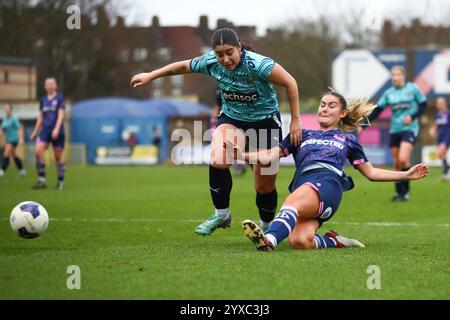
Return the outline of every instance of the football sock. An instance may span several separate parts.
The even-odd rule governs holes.
[[[65,166],[64,162],[61,162],[57,164],[57,171],[58,181],[64,181],[65,173]]]
[[[402,181],[398,181],[396,182],[395,183],[395,190],[397,195],[402,195],[403,189]]]
[[[271,222],[266,222],[261,219],[260,218],[260,222],[259,226],[263,229],[266,230],[270,225]]]
[[[221,219],[225,220],[229,219],[230,215],[231,215],[230,212],[229,208],[225,208],[223,209],[215,209],[215,214],[221,218]]]
[[[1,168],[4,172],[6,170],[9,165],[10,161],[9,157],[5,157],[7,158],[4,158],[2,164]]]
[[[256,192],[256,204],[258,208],[259,212],[260,220],[269,223],[274,219],[276,210],[277,208],[277,198],[278,194],[276,189],[275,188],[272,192],[264,194]]]
[[[405,195],[409,193],[410,189],[410,181],[408,180],[406,181],[402,181],[403,185],[402,190],[403,188],[403,192],[402,195]],[[409,168],[405,168],[401,171],[407,171],[411,168],[407,167]]]
[[[443,166],[443,174],[447,174],[449,170],[449,166],[447,160],[448,159],[444,159],[442,160]]]
[[[232,187],[232,179],[231,174],[229,169],[219,169],[209,165],[209,181],[210,191],[213,203],[216,209],[225,209],[229,208],[230,199],[230,195]]]
[[[41,160],[37,160],[36,162],[36,166],[38,175],[38,180],[44,182],[45,180],[45,162]]]
[[[23,169],[23,165],[21,159],[19,157],[15,157],[14,159],[16,166],[19,169],[17,170],[21,170]]]
[[[336,241],[333,238],[323,235],[316,234],[314,238],[315,246],[316,249],[331,248],[333,248],[337,246],[337,245]]]
[[[297,210],[291,206],[283,206],[280,210],[278,214],[275,218],[271,223],[268,231],[266,237],[271,243],[274,247],[283,240],[288,237],[294,228],[297,222],[298,214]]]

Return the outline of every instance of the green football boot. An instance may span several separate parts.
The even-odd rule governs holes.
[[[213,214],[213,215],[209,217],[206,221],[199,225],[195,228],[195,232],[199,235],[206,236],[212,234],[215,229],[220,228],[225,228],[223,229],[230,227],[231,221],[231,214],[227,220],[223,220],[219,215]]]

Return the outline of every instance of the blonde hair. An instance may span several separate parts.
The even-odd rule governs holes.
[[[376,108],[376,104],[369,102],[369,99],[367,97],[359,99],[347,101],[345,97],[341,94],[335,91],[327,92],[327,95],[332,95],[338,98],[340,102],[342,109],[348,111],[347,115],[339,121],[338,126],[339,130],[346,132],[351,132],[355,131],[358,127],[372,112]]]

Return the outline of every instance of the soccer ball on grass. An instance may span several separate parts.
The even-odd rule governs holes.
[[[17,233],[21,237],[27,239],[32,239],[37,237],[44,233],[48,226],[49,219],[48,214],[45,208],[40,204],[36,202],[30,201],[26,201],[18,204],[12,211],[10,217],[10,224],[13,231]]]

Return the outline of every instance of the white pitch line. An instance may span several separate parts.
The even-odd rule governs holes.
[[[61,222],[116,222],[123,223],[130,222],[149,223],[153,222],[174,223],[197,223],[205,221],[201,219],[175,219],[153,218],[50,218],[50,221]],[[450,224],[426,224],[414,222],[405,223],[401,222],[349,222],[351,221],[344,222],[334,221],[330,221],[331,224],[342,225],[358,226],[389,227],[432,227],[449,228]],[[2,217],[0,220],[4,221],[9,219]]]

